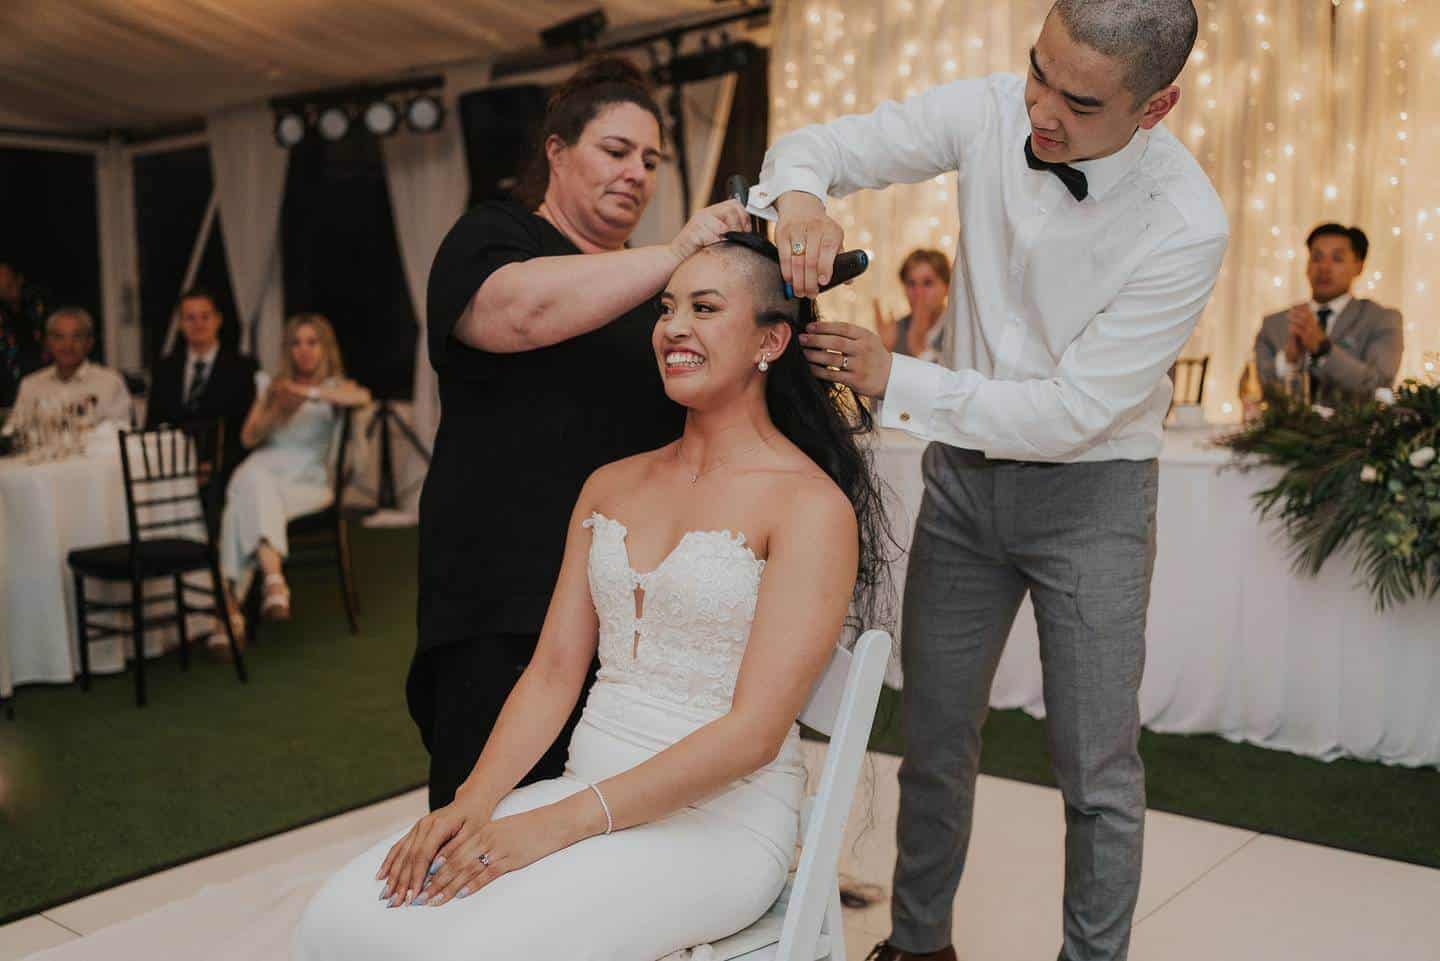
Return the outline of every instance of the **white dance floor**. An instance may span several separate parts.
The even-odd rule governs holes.
[[[1147,820],[1146,863],[1131,957],[1136,961],[1271,961],[1275,959],[1440,961],[1440,871],[1304,844],[1152,811]],[[146,961],[182,957],[197,961],[283,961],[286,926],[324,874],[391,828],[424,812],[424,793],[420,791],[111,889],[0,928],[0,961],[36,956],[37,961]],[[1054,957],[1059,945],[1059,901],[1062,884],[1062,810],[1055,790],[982,777],[970,866],[957,899],[956,943],[963,961],[1016,961]],[[841,869],[851,877],[889,887],[897,806],[896,758],[873,754],[852,816]],[[888,930],[888,904],[847,912],[846,937],[850,961],[859,961]]]

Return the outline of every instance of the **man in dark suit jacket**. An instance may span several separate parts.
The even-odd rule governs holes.
[[[1255,364],[1263,385],[1282,383],[1288,375],[1308,366],[1311,377],[1313,401],[1332,405],[1348,401],[1361,402],[1373,399],[1377,389],[1392,387],[1399,371],[1404,343],[1402,313],[1351,295],[1351,287],[1363,270],[1369,246],[1367,236],[1358,228],[1326,223],[1314,230],[1307,241],[1310,253],[1307,273],[1312,289],[1311,301],[1265,317],[1255,343]]]
[[[222,318],[212,294],[195,288],[182,295],[179,305],[179,326],[185,343],[157,362],[152,374],[145,424],[147,429],[166,424],[181,426],[191,422],[224,418],[224,445],[218,471],[213,470],[214,451],[199,450],[202,462],[210,462],[212,472],[206,491],[207,509],[218,519],[226,483],[245,452],[239,434],[256,396],[256,360],[222,345],[218,339]]]

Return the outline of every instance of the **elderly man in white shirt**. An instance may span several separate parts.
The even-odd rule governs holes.
[[[42,400],[53,400],[59,403],[94,402],[96,420],[115,422],[129,428],[132,419],[130,395],[122,377],[116,371],[87,360],[94,345],[94,323],[89,313],[82,308],[68,307],[54,311],[47,320],[45,344],[55,363],[26,376],[20,383],[15,404],[3,428],[4,433],[12,433],[20,418]]]
[[[918,958],[952,959],[952,907],[965,861],[989,688],[1014,617],[1027,591],[1037,613],[1053,770],[1065,800],[1067,831],[1062,961],[1125,959],[1140,879],[1145,802],[1138,701],[1156,536],[1155,514],[1162,425],[1174,387],[1166,377],[1212,293],[1230,233],[1221,202],[1194,158],[1160,123],[1180,98],[1175,84],[1199,29],[1192,0],[1058,0],[1032,49],[1028,79],[1005,75],[954,82],[876,111],[794,131],[775,142],[749,200],[752,210],[776,220],[783,272],[798,296],[811,296],[827,281],[844,233],[820,199],[957,172],[960,227],[943,366],[889,353],[873,332],[842,323],[816,323],[800,340],[817,375],[884,401],[879,422],[933,440],[924,457],[925,493],[908,565],[903,639],[905,743],[891,935],[872,956],[884,961]]]

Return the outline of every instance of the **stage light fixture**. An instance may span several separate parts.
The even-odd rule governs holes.
[[[340,106],[330,106],[323,109],[318,116],[317,125],[318,132],[323,139],[329,142],[337,142],[345,138],[349,132],[351,124],[351,117],[348,111]]]
[[[395,105],[386,100],[378,100],[368,105],[363,114],[364,127],[373,135],[379,137],[389,136],[397,131],[400,122],[399,113]]]
[[[282,148],[290,149],[302,142],[308,132],[308,124],[303,114],[292,110],[279,113],[276,120],[274,131],[276,141]]]
[[[428,93],[421,93],[408,100],[405,111],[406,123],[412,131],[419,133],[429,133],[439,129],[444,120],[444,108],[438,98]]]

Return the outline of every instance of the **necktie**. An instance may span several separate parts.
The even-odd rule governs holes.
[[[1024,150],[1027,163],[1031,170],[1052,172],[1061,181],[1077,201],[1083,201],[1088,195],[1088,180],[1083,172],[1065,164],[1045,162],[1035,155],[1030,139],[1026,139]]]
[[[185,408],[193,408],[198,401],[199,396],[205,385],[206,375],[206,364],[204,360],[196,360],[194,364],[191,385],[184,401]]]
[[[1320,308],[1317,313],[1317,319],[1322,332],[1328,333],[1328,325],[1333,312],[1330,307],[1326,306]]]

